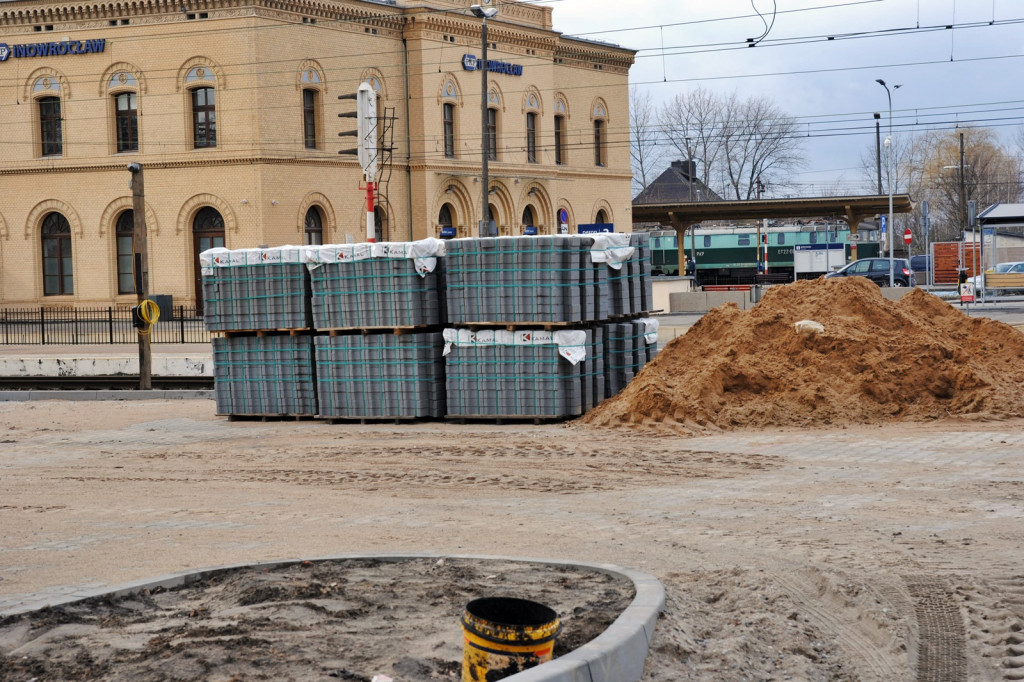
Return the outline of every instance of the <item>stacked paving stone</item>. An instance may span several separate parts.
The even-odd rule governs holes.
[[[397,335],[387,334],[320,336],[315,337],[317,382],[320,416],[331,418],[442,418],[445,414],[443,343],[439,331]]]
[[[622,391],[646,363],[652,359],[656,349],[658,321],[650,318],[640,319],[618,323],[607,323],[603,324],[604,338],[604,350],[603,367],[607,393],[605,397],[610,397]]]
[[[207,328],[229,335],[215,340],[214,364],[219,413],[237,415],[317,415],[339,418],[408,418],[444,416],[442,346],[439,330],[443,312],[438,257],[444,243],[434,239],[410,243],[357,244],[237,250],[213,249],[202,253],[204,289],[213,298],[206,308]],[[296,382],[293,392],[273,387]],[[289,338],[277,334],[285,330],[292,332]],[[403,329],[403,336],[391,334]]]
[[[274,248],[229,250],[224,248],[210,249],[199,255],[203,281],[204,318],[207,329],[211,331],[240,331],[305,329],[311,326],[309,293],[310,279],[300,247],[287,246]]]
[[[637,370],[636,361],[647,352],[631,345],[628,359],[622,347],[616,366],[619,376],[614,383],[608,381],[606,357],[610,319],[635,317],[652,308],[648,235],[632,235],[584,235],[454,240],[448,243],[445,261],[448,320],[454,327],[445,330],[446,349],[447,407],[449,417],[482,418],[492,417],[551,418],[581,415],[620,387],[622,377]],[[636,325],[626,320],[612,335],[619,348],[624,344],[617,336],[633,337]],[[506,330],[479,329],[487,325],[505,325]]]
[[[473,330],[448,328],[445,332],[447,413],[449,417],[489,417],[546,418],[578,416],[594,406],[603,398],[604,384],[601,343],[595,343],[594,330],[543,331],[539,330]]]
[[[328,245],[306,248],[306,262],[310,269],[313,316],[317,330],[345,330],[341,335],[316,336],[316,363],[321,416],[340,419],[415,418],[435,418],[444,417],[444,364],[439,326],[444,320],[443,294],[439,286],[443,279],[439,256],[444,253],[444,241],[430,239],[406,243]]]
[[[229,334],[214,341],[218,412],[236,415],[315,415],[336,419],[467,418],[561,418],[581,415],[625,386],[656,350],[656,321],[636,319],[652,305],[647,234],[473,239],[444,242],[432,239],[409,243],[358,244],[242,250],[213,249],[202,254],[208,328]]]
[[[217,414],[264,416],[312,416],[318,413],[311,336],[305,335],[245,336],[218,337],[213,339],[213,355]]]
[[[353,244],[306,247],[304,253],[311,278],[312,315],[317,330],[416,327],[440,324],[444,321],[438,257],[444,250],[444,243],[435,239],[406,243]]]

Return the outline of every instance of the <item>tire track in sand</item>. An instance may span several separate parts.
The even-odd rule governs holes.
[[[918,641],[917,682],[958,682],[967,678],[966,635],[958,601],[952,588],[945,579],[935,576],[919,574],[904,576],[904,581],[914,601],[914,610],[918,625]]]
[[[815,624],[833,637],[837,647],[849,661],[855,661],[859,679],[896,680],[904,674],[904,670],[893,665],[888,657],[880,653],[878,643],[859,631],[855,622],[846,620],[838,615],[843,610],[836,603],[841,596],[829,593],[820,580],[808,579],[797,571],[783,572],[771,571],[771,578],[811,619]]]

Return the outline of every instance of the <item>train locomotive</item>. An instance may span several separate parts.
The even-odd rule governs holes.
[[[770,225],[759,230],[756,226],[696,227],[686,231],[682,250],[679,246],[676,231],[668,230],[650,232],[652,274],[674,276],[686,273],[686,261],[692,258],[696,265],[695,280],[700,285],[743,285],[761,283],[791,282],[797,279],[813,279],[852,260],[855,246],[856,258],[876,257],[879,253],[879,243],[875,231],[861,229],[858,236],[867,241],[850,241],[850,229],[844,224],[811,223],[791,225]],[[684,264],[680,268],[680,256]]]

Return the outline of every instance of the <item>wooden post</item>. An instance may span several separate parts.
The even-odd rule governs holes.
[[[131,184],[133,203],[133,245],[135,272],[135,286],[139,305],[148,298],[148,254],[147,231],[145,221],[145,195],[142,165],[133,163],[128,165],[128,169],[132,174]],[[152,386],[152,360],[149,334],[138,333],[139,351],[139,390],[150,390]]]

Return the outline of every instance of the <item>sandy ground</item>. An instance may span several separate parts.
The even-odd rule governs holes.
[[[614,563],[655,574],[666,587],[668,600],[648,660],[644,680],[1021,680],[1024,672],[1024,420],[895,422],[881,426],[707,431],[694,437],[577,425],[334,425],[318,422],[234,422],[215,416],[212,400],[104,403],[46,401],[0,405],[0,609],[23,603],[39,592],[61,595],[67,586],[105,586],[182,570],[249,561],[341,554],[430,551],[446,554],[483,554]],[[458,624],[444,621],[443,628],[448,659],[460,655]],[[397,680],[414,678],[383,669]]]

